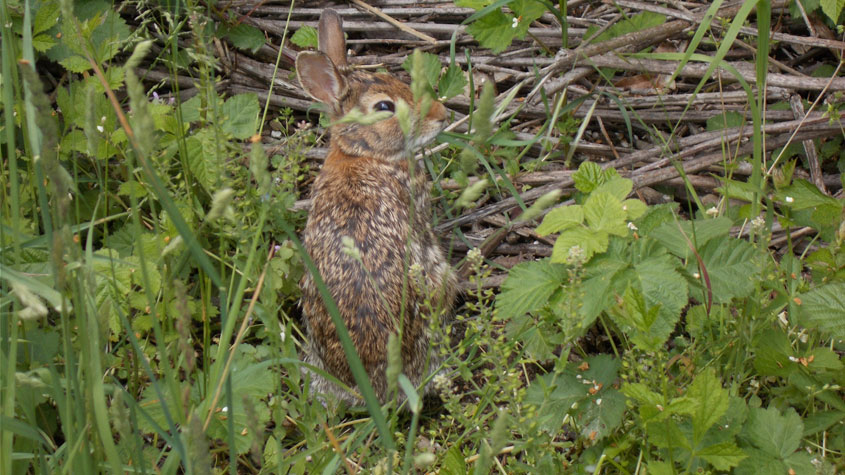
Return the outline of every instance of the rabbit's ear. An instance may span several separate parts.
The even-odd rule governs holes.
[[[302,87],[311,97],[320,102],[328,105],[337,111],[339,107],[339,100],[345,92],[347,87],[346,80],[329,57],[325,54],[320,52],[300,52],[296,59],[296,73]]]
[[[331,9],[326,9],[321,14],[318,27],[319,45],[319,49],[327,55],[338,68],[343,69],[347,67],[346,45],[344,34],[342,28],[342,19],[336,11]]]

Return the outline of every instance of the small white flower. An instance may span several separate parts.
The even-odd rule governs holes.
[[[692,274],[695,279],[699,279],[701,277],[699,273],[698,272],[696,272]]]
[[[97,128],[97,130],[102,133],[104,132],[104,127],[99,125],[95,127]]]
[[[221,412],[228,412],[228,408],[229,407],[225,406],[221,408]]]
[[[283,329],[280,333],[280,338],[283,343],[286,339],[286,335],[284,330]]]
[[[705,212],[708,216],[713,217],[717,216],[719,212],[717,208],[714,206],[712,206],[712,207],[706,210]]]
[[[628,222],[627,225],[628,229],[629,229],[632,231],[637,231],[638,229],[638,227],[632,222]]]
[[[101,119],[101,123],[104,123],[106,120],[106,116],[102,116]]]
[[[518,27],[519,23],[519,18],[514,16],[512,24],[512,28],[516,29]]]
[[[798,362],[799,360],[798,358],[793,356],[789,356],[788,359],[793,362]]]
[[[278,139],[282,137],[282,135],[281,131],[273,130],[270,134],[272,138],[274,138]]]
[[[789,196],[787,196],[786,195],[785,200],[788,203],[792,203],[794,201],[793,197]]]
[[[778,314],[778,319],[781,324],[783,327],[787,327],[789,324],[789,322],[786,315],[786,311],[783,311]]]
[[[594,402],[598,405],[601,405],[602,401],[602,400],[603,399],[599,398]]]
[[[664,409],[664,407],[662,405],[658,404],[657,403],[656,407],[658,410],[662,412]]]

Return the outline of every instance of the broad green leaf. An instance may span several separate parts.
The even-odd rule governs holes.
[[[680,313],[683,307],[687,305],[689,290],[686,281],[674,267],[675,263],[671,256],[665,255],[650,258],[635,265],[634,271],[648,308],[659,306],[657,319],[651,324],[648,335],[653,338],[661,344],[666,341],[680,318]]]
[[[222,129],[231,134],[237,139],[247,139],[256,133],[256,124],[257,118],[260,112],[260,107],[256,93],[246,93],[234,96],[226,100],[222,107],[222,111],[224,119],[221,124]]]
[[[593,42],[597,43],[612,39],[625,34],[639,31],[663,24],[667,18],[663,15],[650,12],[645,12],[629,17],[616,23],[595,38]],[[592,36],[594,31],[597,31],[597,27],[586,30],[585,38]]]
[[[769,407],[768,409],[756,408],[750,410],[747,424],[743,433],[753,445],[770,456],[783,460],[797,450],[800,444],[804,428],[801,418],[792,408],[788,408],[783,415],[776,407]]]
[[[735,111],[725,111],[717,114],[706,120],[706,131],[714,131],[743,126],[745,122],[745,116]]]
[[[423,74],[428,85],[433,89],[438,83],[438,79],[442,66],[439,57],[436,55],[429,53],[419,52],[422,58]],[[411,55],[402,63],[402,67],[410,74],[413,67],[413,55]]]
[[[514,37],[515,31],[513,27],[513,19],[504,14],[501,10],[497,9],[480,18],[467,27],[466,31],[472,35],[479,43],[482,47],[490,49],[493,54],[498,54],[505,50],[511,43]]]
[[[233,27],[226,30],[226,36],[232,43],[236,47],[242,50],[254,52],[265,44],[265,37],[261,30],[245,23],[240,23]]]
[[[588,260],[597,253],[601,253],[607,250],[609,239],[608,233],[601,231],[594,231],[580,226],[563,231],[559,236],[554,245],[552,253],[551,262],[556,263],[568,263],[570,260],[570,252],[573,247],[577,246],[581,248],[583,252],[583,259]]]
[[[573,376],[568,374],[546,374],[534,379],[528,388],[525,397],[525,404],[530,404],[537,407],[537,418],[541,429],[553,434],[557,433],[563,423],[564,417],[570,410],[573,404],[587,395],[589,387],[581,382]]]
[[[47,51],[54,47],[57,43],[53,37],[47,34],[39,34],[32,39],[32,45],[35,50],[42,53]]]
[[[291,42],[296,45],[302,48],[318,48],[318,31],[313,27],[305,25],[298,29],[291,37]]]
[[[590,194],[584,205],[584,217],[589,228],[594,231],[599,231],[618,236],[628,236],[628,231],[626,220],[626,212],[622,209],[622,205],[619,199],[607,192],[601,192],[597,190]]]
[[[756,335],[753,346],[755,355],[753,362],[755,370],[762,376],[787,376],[796,370],[796,363],[790,361],[790,357],[794,358],[794,351],[791,346],[789,339],[785,333],[778,329],[765,329]]]
[[[698,250],[712,239],[719,236],[726,236],[730,230],[732,224],[730,219],[723,217],[712,219],[702,219],[691,221],[674,221],[666,222],[652,231],[649,236],[656,239],[672,253],[683,259],[689,259],[692,255],[689,245],[690,241]]]
[[[795,179],[792,185],[778,192],[776,196],[777,200],[795,210],[823,207],[828,206],[837,209],[841,209],[843,205],[841,201],[831,197],[823,193],[813,184],[803,179]]]
[[[468,472],[466,462],[463,455],[460,450],[459,446],[455,445],[448,450],[442,460],[442,463],[440,469],[440,473],[444,475],[466,475]]]
[[[221,155],[222,151],[218,152],[216,149],[216,139],[212,130],[208,128],[204,128],[186,139],[187,162],[192,174],[208,193],[212,194],[214,190],[218,188],[222,174],[222,163],[224,159]]]
[[[540,226],[536,227],[536,232],[542,236],[563,231],[581,224],[584,220],[584,211],[582,205],[571,205],[569,206],[562,206],[551,210],[544,218]]]
[[[595,188],[591,193],[595,194],[603,192],[609,193],[621,202],[626,199],[633,189],[633,181],[629,179],[616,175],[608,175],[605,181]]]
[[[506,326],[507,335],[521,342],[527,356],[538,361],[544,361],[549,360],[555,357],[554,350],[564,343],[566,335],[559,331],[548,331],[547,325],[538,324],[534,317],[523,315],[512,318]]]
[[[798,307],[800,316],[807,326],[817,329],[839,339],[845,338],[845,299],[845,283],[837,282],[818,287],[800,296],[802,304]]]
[[[845,420],[845,411],[831,410],[826,411],[816,411],[806,416],[803,421],[804,427],[803,437],[807,437],[828,429],[841,421]]]
[[[744,447],[744,453],[748,456],[740,462],[733,472],[738,475],[781,475],[788,474],[788,469],[783,462],[760,450],[750,447]]]
[[[820,0],[820,5],[821,9],[834,24],[838,22],[842,12],[843,8],[845,8],[845,0]]]
[[[472,8],[476,10],[479,10],[491,4],[493,0],[456,0],[454,4],[458,7],[468,8]]]
[[[502,285],[502,292],[496,297],[496,307],[499,317],[507,320],[537,310],[547,303],[550,297],[566,280],[566,272],[564,266],[553,264],[547,260],[521,263],[511,269],[507,278]]]
[[[621,423],[625,410],[625,397],[617,390],[609,388],[602,390],[597,394],[590,397],[579,405],[579,411],[575,418],[579,423],[581,435],[585,440],[599,440],[613,433]]]
[[[759,271],[759,265],[754,261],[759,251],[747,241],[726,236],[711,240],[699,251],[706,270],[709,276],[714,302],[719,303],[729,303],[731,299],[747,297],[753,292]],[[706,297],[703,293],[704,282],[703,277],[699,281],[702,287],[695,288],[695,297],[701,302],[707,302]],[[701,274],[697,260],[690,260],[688,267],[689,274]]]
[[[508,6],[514,13],[518,19],[518,23],[514,35],[520,39],[524,38],[531,24],[545,13],[546,7],[539,0],[516,0],[511,2]]]
[[[622,207],[626,214],[626,219],[630,221],[634,220],[640,217],[647,211],[648,207],[647,205],[638,199],[627,199],[622,202]]]
[[[54,0],[48,0],[40,3],[32,21],[32,35],[34,37],[41,33],[45,32],[58,24],[60,12],[60,5],[58,1]]]
[[[440,79],[438,86],[438,98],[441,100],[445,100],[463,93],[467,83],[466,77],[464,71],[458,66],[453,64],[448,67],[443,75]]]
[[[586,161],[582,163],[577,170],[572,176],[576,188],[583,193],[590,193],[599,186],[609,181],[613,178],[618,176],[618,172],[612,168],[604,169],[596,163]]]
[[[696,451],[696,455],[702,458],[714,466],[717,470],[726,471],[738,465],[741,461],[747,457],[744,451],[738,447],[733,443],[726,442],[715,444]]]
[[[695,410],[692,414],[693,434],[695,442],[699,442],[706,431],[718,421],[727,411],[729,404],[729,396],[726,390],[722,388],[720,380],[716,376],[714,370],[707,370],[698,374],[689,388],[687,396],[696,402]]]

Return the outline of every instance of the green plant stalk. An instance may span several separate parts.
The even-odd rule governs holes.
[[[771,2],[767,0],[758,0],[756,16],[758,24],[756,68],[757,101],[751,104],[753,124],[753,142],[752,173],[750,181],[754,189],[754,199],[752,203],[751,216],[759,215],[761,207],[761,200],[764,194],[764,184],[762,180],[762,158],[764,151],[762,128],[763,127],[762,112],[765,108],[766,100],[766,82],[768,65],[769,37],[771,26]]]
[[[0,23],[3,32],[2,53],[3,101],[5,105],[3,109],[6,145],[7,151],[6,156],[9,163],[9,186],[10,194],[8,200],[2,199],[3,203],[9,203],[10,207],[12,228],[18,230],[20,223],[20,214],[18,173],[18,166],[16,158],[16,144],[14,112],[15,96],[15,86],[20,87],[19,79],[13,61],[17,56],[14,50],[15,42],[8,18],[7,0],[1,0],[0,5]],[[4,198],[6,189],[2,174],[0,174],[0,198]],[[15,255],[20,255],[19,241],[14,239]]]
[[[403,466],[402,475],[407,475],[409,472],[413,464],[413,451],[415,443],[414,443],[418,426],[419,418],[419,410],[413,410],[411,424],[406,442]]]
[[[295,3],[295,0],[291,0],[286,20],[284,29],[282,33],[282,37],[270,82],[269,83],[264,109],[260,118],[255,119],[259,122],[256,125],[257,134],[261,134],[263,130],[263,125],[265,124],[275,81],[287,37],[289,23]]]

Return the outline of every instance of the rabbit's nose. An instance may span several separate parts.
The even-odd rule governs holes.
[[[445,121],[447,117],[447,112],[445,106],[441,103],[437,101],[433,101],[427,115],[427,120]]]

